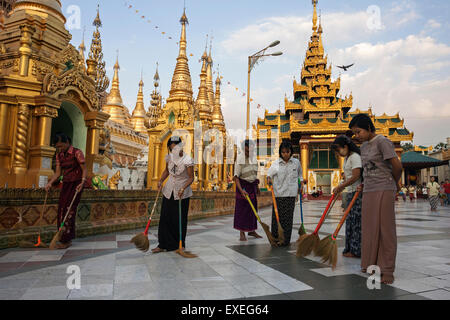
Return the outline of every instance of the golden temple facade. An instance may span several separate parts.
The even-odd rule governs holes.
[[[148,167],[148,188],[155,190],[161,175],[165,168],[165,157],[168,153],[167,142],[172,135],[180,135],[185,144],[184,151],[195,160],[195,180],[193,184],[193,190],[227,190],[227,179],[233,170],[233,164],[227,164],[225,148],[227,139],[226,130],[220,103],[220,92],[221,80],[220,75],[217,75],[215,93],[213,85],[213,61],[210,49],[209,56],[206,48],[202,58],[202,66],[200,74],[200,84],[196,100],[192,87],[191,76],[186,52],[187,46],[187,31],[188,19],[184,10],[181,20],[181,34],[179,44],[179,52],[171,84],[171,88],[165,105],[162,104],[161,96],[158,91],[159,83],[159,73],[154,74],[155,88],[153,92],[151,106],[148,113],[148,119],[146,123],[149,140]],[[218,149],[212,147],[218,145]]]
[[[61,2],[57,0],[17,0],[14,5],[12,12],[3,19],[0,35],[0,186],[14,188],[43,187],[53,174],[55,149],[52,145],[52,138],[56,132],[63,131],[71,137],[73,145],[84,152],[89,175],[93,176],[102,165],[114,163],[124,166],[131,165],[142,153],[148,145],[148,139],[144,125],[147,115],[143,112],[142,79],[140,84],[135,112],[130,116],[120,97],[118,74],[119,67],[117,61],[110,93],[105,92],[109,86],[109,80],[106,74],[99,29],[102,25],[98,11],[93,24],[95,29],[89,54],[86,60],[84,53],[86,49],[83,41],[78,50],[70,43],[72,37],[65,27],[66,19],[61,9]]]
[[[257,124],[253,127],[258,140],[258,160],[263,171],[260,175],[265,176],[268,168],[273,160],[278,158],[278,145],[273,146],[273,140],[280,141],[286,138],[293,143],[295,156],[301,160],[304,180],[307,181],[308,191],[321,187],[324,193],[328,193],[339,184],[343,166],[343,158],[337,159],[334,153],[330,148],[331,144],[337,136],[345,134],[351,135],[348,126],[352,118],[357,114],[364,113],[369,115],[374,123],[377,134],[381,134],[389,138],[394,144],[399,155],[403,152],[400,143],[404,141],[409,141],[413,140],[413,134],[404,127],[404,120],[400,118],[398,113],[392,116],[387,115],[375,116],[371,109],[350,111],[353,106],[353,99],[352,95],[343,98],[338,96],[340,89],[340,78],[333,82],[331,78],[332,74],[332,68],[328,63],[328,58],[325,54],[322,39],[323,29],[317,15],[317,0],[313,0],[313,24],[311,40],[309,41],[305,59],[302,67],[300,83],[294,80],[293,85],[294,101],[290,101],[285,97],[285,112],[278,111],[272,114],[266,111],[263,119],[258,118]]]

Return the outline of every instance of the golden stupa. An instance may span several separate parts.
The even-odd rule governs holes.
[[[120,98],[118,75],[119,66],[117,61],[111,90],[108,96],[106,91],[109,86],[109,80],[106,74],[99,29],[102,25],[99,10],[93,24],[95,28],[89,53],[86,60],[84,55],[86,48],[83,41],[77,50],[70,42],[72,37],[65,27],[66,19],[63,15],[60,0],[17,0],[14,5],[10,14],[3,16],[2,27],[0,37],[0,185],[11,188],[43,187],[53,174],[55,149],[52,145],[52,138],[56,132],[63,131],[71,137],[73,145],[85,153],[88,171],[91,176],[105,163],[105,154],[120,166],[130,166],[147,146],[148,138],[142,126],[142,107],[138,97],[137,111],[130,117]],[[105,145],[112,146],[116,153],[108,155]],[[123,112],[118,118],[117,112]]]
[[[155,189],[161,175],[165,168],[165,157],[168,153],[167,146],[168,139],[174,134],[181,136],[185,144],[185,152],[198,161],[195,167],[195,181],[192,187],[196,190],[211,190],[215,187],[220,190],[225,190],[227,186],[227,181],[228,172],[233,172],[233,164],[225,164],[225,147],[227,139],[220,103],[220,77],[216,83],[216,94],[214,94],[212,75],[212,68],[213,60],[210,52],[208,56],[206,48],[202,58],[202,66],[200,74],[200,85],[196,100],[194,100],[191,78],[186,51],[187,45],[186,27],[188,22],[185,10],[180,20],[182,28],[179,44],[179,52],[176,65],[172,79],[171,88],[165,105],[162,104],[161,96],[158,92],[159,80],[159,73],[154,74],[155,88],[153,92],[151,106],[148,113],[147,129],[149,140],[148,167],[148,175],[147,179],[149,188]],[[220,144],[220,152],[210,151],[206,145],[202,134],[194,140],[194,135],[197,129],[203,132],[212,129],[217,129],[218,134],[212,139],[211,143],[219,143],[221,139],[224,144]],[[209,156],[204,158],[204,151]],[[205,162],[199,159],[208,159]]]

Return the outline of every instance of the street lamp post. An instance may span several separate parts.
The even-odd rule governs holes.
[[[270,44],[270,45],[251,56],[248,57],[248,78],[247,99],[247,122],[246,127],[247,131],[246,136],[248,140],[250,125],[250,88],[251,72],[253,68],[258,62],[261,58],[271,56],[279,56],[283,54],[282,52],[278,52],[271,54],[265,54],[266,50],[270,48],[274,47],[280,44],[280,41],[277,40]]]

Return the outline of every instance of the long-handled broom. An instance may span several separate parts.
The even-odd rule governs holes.
[[[79,192],[77,190],[72,200],[65,216],[57,232],[50,243],[49,248],[52,250],[56,249],[57,243],[60,240],[62,231],[63,228],[66,220],[69,214],[73,204]]]
[[[299,197],[300,201],[300,209],[301,221],[301,225],[298,231],[299,237],[300,237],[306,234],[306,230],[304,225],[303,210],[302,205],[303,199],[303,195],[302,191],[300,188],[300,193]],[[299,185],[301,189],[301,187],[301,182],[299,178]]]
[[[155,209],[158,201],[161,190],[160,188],[159,190],[149,218],[145,231],[138,234],[132,238],[130,242],[135,244],[136,248],[144,252],[147,252],[150,246],[150,241],[149,243],[148,235],[149,229]]]
[[[334,193],[329,202],[315,230],[312,234],[306,234],[300,237],[298,241],[298,246],[296,256],[299,257],[304,257],[309,255],[318,244],[320,240],[318,233],[326,217],[336,201],[337,197]]]
[[[345,212],[338,225],[334,233],[321,240],[315,252],[316,256],[322,256],[322,263],[327,263],[331,265],[333,270],[336,268],[337,260],[337,244],[336,239],[342,226],[344,223],[348,215],[355,203],[361,191],[357,191]]]
[[[22,248],[48,248],[48,246],[44,243],[41,240],[41,232],[42,228],[41,225],[39,228],[39,232],[37,242],[35,245],[33,242],[27,241],[22,241],[19,243],[19,247]],[[48,196],[48,192],[46,192],[43,208],[41,211],[40,217],[38,221],[38,223],[39,225],[41,221],[45,212],[47,203]]]
[[[179,234],[180,232],[179,248],[175,252],[185,258],[197,258],[197,255],[193,254],[192,253],[188,251],[184,251],[183,247],[182,246],[182,201],[180,198],[179,203]]]
[[[270,231],[270,229],[268,225],[262,222],[255,208],[248,195],[245,196],[251,207],[256,217],[264,231],[271,245],[274,247],[278,246],[278,245],[275,239],[272,235]]]
[[[284,231],[282,227],[280,222],[278,209],[276,199],[274,193],[273,187],[271,187],[272,198],[273,202],[274,209],[277,222],[278,230],[277,229],[278,237],[278,244],[282,245],[285,242]]]

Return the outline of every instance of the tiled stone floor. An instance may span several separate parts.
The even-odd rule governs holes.
[[[397,216],[398,246],[396,280],[391,286],[382,285],[381,290],[368,290],[366,276],[360,273],[359,259],[350,259],[340,256],[337,269],[333,271],[314,257],[295,258],[295,244],[300,219],[298,205],[295,212],[295,226],[291,248],[271,248],[266,239],[250,239],[245,244],[238,241],[239,233],[232,228],[233,216],[219,217],[194,221],[188,227],[187,249],[199,255],[197,259],[185,259],[173,253],[152,254],[138,252],[128,240],[142,229],[75,240],[72,247],[66,250],[51,251],[44,249],[12,249],[0,250],[0,299],[162,299],[166,300],[181,299],[203,300],[208,299],[436,299],[450,299],[450,207],[440,207],[437,213],[430,213],[428,202],[418,201],[413,203],[400,201],[396,204]],[[313,231],[326,205],[326,201],[309,201],[304,204],[305,222],[308,232]],[[68,289],[66,283],[69,276],[66,272],[70,265],[79,266],[81,271],[81,289]],[[338,202],[321,230],[321,237],[333,232],[341,213]],[[263,221],[270,223],[270,208],[260,211]],[[157,228],[150,230],[151,248],[155,247]],[[342,236],[346,233],[344,228],[340,232],[339,251],[342,251]]]

